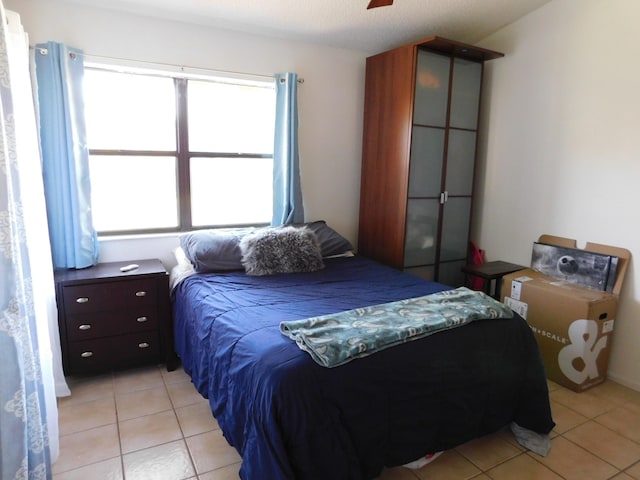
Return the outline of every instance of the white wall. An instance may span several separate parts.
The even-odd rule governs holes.
[[[484,114],[487,135],[483,147],[486,164],[479,169],[482,173],[478,181],[480,211],[474,226],[474,239],[486,250],[489,261],[498,259],[529,265],[532,244],[542,232],[577,239],[580,245],[590,241],[629,249],[635,259],[640,259],[640,64],[640,32],[637,21],[640,17],[640,2],[632,0],[554,0],[548,4],[483,41],[482,46],[507,53],[505,57],[488,63],[487,87],[490,93]],[[640,286],[633,258],[620,299],[608,376],[640,391]]]
[[[38,0],[4,0],[4,7],[18,12],[33,44],[52,40],[82,49],[86,54],[219,70],[265,75],[294,70],[305,82],[299,89],[299,145],[306,220],[323,219],[355,244],[357,236],[364,86],[365,53],[290,42],[279,39],[233,32],[100,10]],[[160,258],[169,266],[174,263],[171,251],[177,244],[177,237],[172,235],[153,238],[101,241],[101,261],[115,261],[154,257]]]

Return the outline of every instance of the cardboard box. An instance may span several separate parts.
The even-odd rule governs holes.
[[[539,345],[547,376],[551,380],[578,392],[583,391],[605,381],[617,311],[618,298],[631,255],[628,250],[596,244],[588,244],[584,250],[619,256],[618,270],[612,293],[597,291],[554,278],[532,269],[518,271],[503,277],[502,301],[527,320]],[[542,235],[539,242],[576,248],[575,240]]]

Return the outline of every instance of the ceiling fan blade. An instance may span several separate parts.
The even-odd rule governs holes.
[[[368,5],[366,9],[370,9],[385,6],[389,6],[393,4],[393,0],[371,0]]]

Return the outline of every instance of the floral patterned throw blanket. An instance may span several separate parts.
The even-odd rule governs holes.
[[[280,326],[281,333],[295,341],[301,350],[306,351],[320,365],[326,367],[335,367],[395,345],[418,339],[437,332],[461,326],[476,320],[504,318],[511,318],[514,313],[508,307],[481,292],[471,290],[465,287],[454,289],[420,297],[412,298],[299,320],[282,322]]]

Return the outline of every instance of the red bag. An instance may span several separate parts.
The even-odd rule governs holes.
[[[469,260],[470,264],[477,265],[484,263],[484,250],[479,249],[472,240],[469,243]],[[469,288],[479,291],[484,291],[485,279],[475,276],[470,276],[469,281]]]

